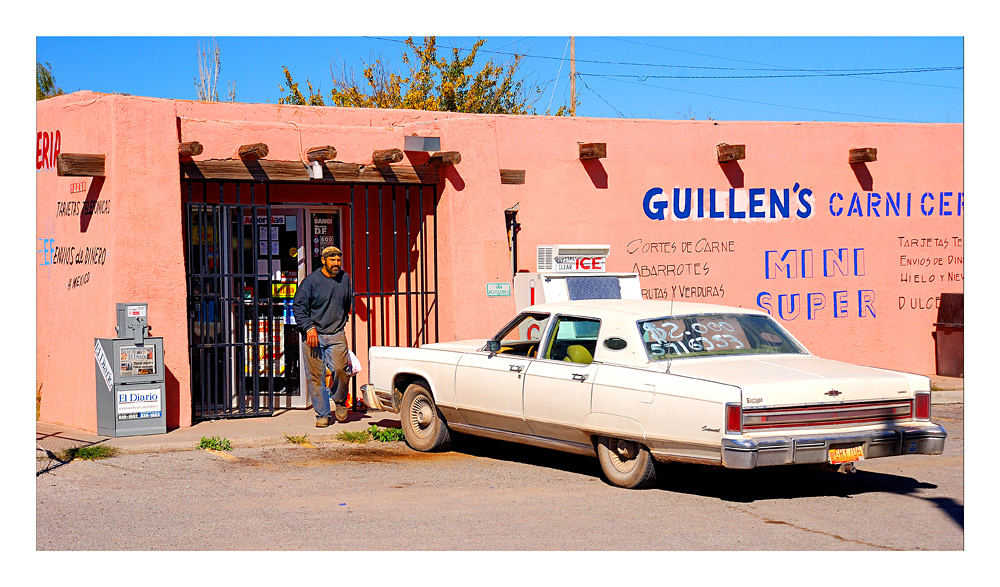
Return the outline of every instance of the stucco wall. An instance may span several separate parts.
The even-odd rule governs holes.
[[[93,337],[113,336],[115,301],[148,301],[153,334],[165,337],[169,426],[190,425],[183,231],[176,143],[197,140],[206,148],[196,159],[233,158],[240,143],[265,142],[271,159],[300,160],[306,147],[334,144],[341,162],[369,163],[372,150],[402,146],[404,135],[441,136],[442,149],[460,151],[462,163],[441,173],[438,214],[440,338],[486,337],[514,311],[513,297],[486,297],[486,284],[510,280],[504,209],[519,204],[519,268],[534,270],[537,244],[596,243],[611,245],[608,271],[639,271],[646,296],[768,308],[813,352],[822,356],[923,373],[934,372],[933,324],[941,292],[962,292],[964,199],[961,125],[666,121],[500,116],[176,101],[81,92],[38,103],[38,131],[60,131],[62,152],[107,153],[106,181],[55,176],[54,166],[38,170],[37,229],[39,241],[37,379],[42,386],[42,419],[95,429]],[[106,248],[103,264],[53,263],[48,247]],[[761,198],[751,211],[770,213],[771,192],[781,197],[789,190],[789,211],[774,218],[733,218],[752,209],[748,200]],[[99,215],[62,214],[58,203],[88,198],[108,201]],[[747,159],[720,166],[714,148],[722,143],[746,144]],[[585,163],[578,159],[577,142],[607,142],[608,157]],[[852,167],[847,161],[849,148],[877,147],[878,161]],[[525,169],[525,185],[500,185],[498,169]],[[684,203],[687,187],[695,199],[690,218],[677,219],[674,187]],[[887,195],[899,193],[900,213],[886,206]],[[703,218],[698,218],[698,188],[702,188]],[[716,189],[716,207],[711,208],[710,189]],[[89,274],[84,283],[69,280]]]
[[[113,336],[115,309],[111,298],[115,280],[115,201],[108,196],[115,188],[115,178],[96,182],[89,178],[57,177],[51,139],[46,141],[44,137],[58,134],[60,152],[108,152],[112,149],[113,118],[110,102],[95,95],[74,95],[38,103],[37,131],[42,144],[36,146],[36,258],[37,384],[41,394],[40,419],[96,429],[96,414],[93,346],[95,337]],[[46,142],[51,146],[47,155],[44,151]]]
[[[501,156],[526,169],[527,183],[510,190],[509,204],[520,201],[522,264],[533,270],[536,244],[598,242],[612,245],[607,270],[639,272],[646,297],[688,299],[769,310],[817,355],[921,373],[934,373],[933,325],[940,293],[963,292],[963,226],[962,125],[629,121],[575,121],[545,125],[526,120],[506,120],[498,128]],[[771,190],[789,190],[789,213],[776,218],[734,219],[727,213],[729,190],[736,185],[736,211],[749,213],[750,189],[762,188],[760,213],[769,214]],[[586,165],[576,160],[575,140],[607,142],[608,157]],[[714,147],[719,143],[746,144],[746,160],[719,165]],[[847,163],[849,148],[877,147],[878,161],[854,166]],[[693,207],[685,219],[676,219],[674,188],[680,188],[682,213],[687,212],[685,188],[692,188]],[[709,218],[710,188],[716,188],[717,209],[725,218]],[[698,188],[703,189],[704,217],[698,218]],[[644,205],[645,195],[653,188],[662,188]],[[797,197],[807,191],[808,209]],[[888,204],[889,194],[900,210]]]

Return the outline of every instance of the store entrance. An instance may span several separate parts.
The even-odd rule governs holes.
[[[220,185],[218,190],[204,189],[200,195],[190,189],[185,205],[186,253],[193,416],[198,419],[269,415],[282,408],[306,408],[310,403],[305,383],[303,347],[294,319],[293,300],[299,282],[318,265],[320,247],[340,244],[342,211],[340,206],[268,205],[267,188]]]
[[[339,185],[198,179],[182,180],[192,420],[272,415],[277,409],[309,407],[304,355],[306,348],[294,322],[293,301],[299,282],[320,266],[319,255],[326,246],[336,245],[344,251],[344,269],[353,276],[354,306],[349,325],[349,345],[364,366],[371,346],[413,346],[438,340],[437,192],[432,185]],[[349,398],[356,397],[359,378],[352,378]]]
[[[258,394],[260,390],[273,390],[277,405],[292,407],[299,402],[290,398],[300,395],[300,353],[292,306],[297,284],[306,273],[307,268],[300,251],[304,251],[303,211],[299,209],[271,207],[270,217],[245,209],[240,216],[234,215],[231,222],[242,222],[242,227],[230,226],[230,234],[243,233],[240,261],[243,267],[253,270],[254,278],[241,280],[242,308],[234,308],[241,316],[234,316],[233,323],[241,325],[243,331],[233,339],[249,342],[245,347],[246,358],[242,362],[243,388]],[[248,229],[255,231],[252,239],[246,236]],[[282,396],[288,397],[292,401],[282,401]]]
[[[265,308],[263,316],[257,315],[243,322],[244,328],[243,339],[252,342],[248,347],[248,359],[244,364],[245,389],[258,390],[273,386],[277,407],[303,408],[309,406],[303,345],[295,322],[293,303],[298,284],[310,273],[320,267],[320,252],[327,246],[341,246],[341,211],[335,207],[294,207],[272,206],[270,219],[260,215],[254,223],[249,211],[244,212],[243,225],[258,227],[254,247],[243,246],[244,266],[256,266],[256,284],[244,284],[243,298]],[[270,344],[257,344],[262,341]]]

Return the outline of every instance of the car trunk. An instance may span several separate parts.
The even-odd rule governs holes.
[[[907,420],[912,419],[913,409],[912,375],[860,366],[804,355],[757,356],[728,357],[722,361],[674,361],[670,373],[712,380],[739,386],[742,391],[742,430],[746,432],[800,428],[865,425]]]
[[[755,355],[735,357],[716,357],[711,360],[691,359],[673,361],[670,368],[672,374],[710,380],[737,386],[742,389],[744,406],[748,408],[781,406],[835,402],[839,403],[910,399],[913,391],[907,374],[824,359],[807,355]]]

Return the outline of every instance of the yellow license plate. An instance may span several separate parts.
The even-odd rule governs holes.
[[[835,448],[829,450],[829,458],[831,464],[838,464],[857,461],[864,459],[863,448],[861,445],[847,448]]]

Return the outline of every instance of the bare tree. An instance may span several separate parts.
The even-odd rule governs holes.
[[[219,74],[221,67],[221,49],[216,45],[214,37],[211,42],[211,50],[206,52],[199,41],[198,46],[198,76],[196,80],[196,87],[198,99],[204,101],[218,101],[218,93],[217,89]],[[235,101],[235,87],[230,85],[230,99]]]

